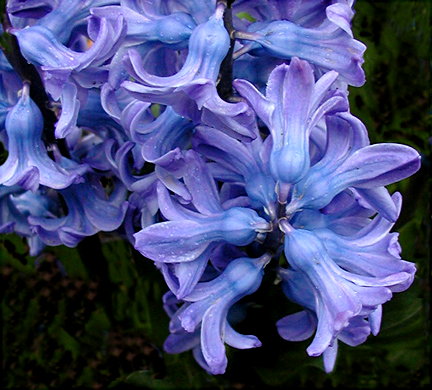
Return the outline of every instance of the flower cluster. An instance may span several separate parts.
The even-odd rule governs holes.
[[[21,80],[4,56],[0,53],[0,140],[8,155],[0,167],[0,232],[14,232],[27,238],[32,254],[37,254],[47,245],[75,247],[82,239],[100,232],[117,232],[160,270],[169,288],[163,304],[170,317],[170,334],[163,346],[169,354],[192,350],[197,362],[211,374],[223,374],[227,366],[225,344],[240,349],[260,347],[259,338],[234,331],[230,310],[239,300],[259,290],[265,271],[272,272],[287,298],[304,309],[296,313],[283,313],[276,325],[281,338],[292,342],[313,338],[306,352],[311,356],[323,356],[325,371],[333,370],[339,341],[354,347],[379,332],[383,304],[412,284],[416,265],[401,259],[397,233],[390,232],[401,210],[401,194],[390,194],[386,187],[413,174],[420,168],[420,155],[408,146],[392,143],[370,144],[365,126],[349,112],[348,86],[360,86],[366,81],[362,67],[365,46],[352,36],[353,0],[237,0],[228,4],[222,0],[8,0],[7,14],[11,24],[6,31],[17,39],[22,57],[37,70],[49,100],[49,109],[57,118],[51,127],[32,98],[33,82]],[[223,97],[219,88],[233,73],[232,91]],[[50,131],[58,142],[47,142]]]

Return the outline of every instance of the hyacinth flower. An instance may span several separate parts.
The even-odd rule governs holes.
[[[187,302],[172,316],[170,328],[173,333],[165,342],[165,349],[172,351],[176,348],[174,342],[183,339],[180,343],[185,350],[185,340],[186,334],[182,333],[181,328],[193,335],[188,345],[193,348],[196,335],[195,331],[200,327],[199,337],[202,356],[211,374],[224,374],[227,364],[227,359],[225,351],[224,342],[234,347],[244,349],[258,347],[262,344],[255,336],[240,334],[233,330],[227,321],[228,312],[232,305],[245,296],[254,293],[260,286],[263,275],[263,269],[272,257],[266,254],[257,259],[245,258],[239,258],[230,262],[222,274],[210,281],[197,284],[192,292],[183,299]]]
[[[313,285],[301,273],[291,270],[285,269],[281,269],[279,273],[283,282],[283,291],[290,300],[304,306],[305,310],[292,314],[286,316],[277,321],[276,325],[279,334],[284,340],[297,342],[309,339],[317,330],[318,321],[317,314],[318,314],[314,289]],[[337,354],[339,341],[353,347],[364,343],[370,334],[377,335],[379,331],[381,311],[381,305],[377,309],[368,316],[357,316],[350,319],[348,325],[337,334],[326,348],[322,352],[324,368],[327,373],[333,371],[335,365]]]
[[[23,189],[17,186],[8,187],[4,186],[0,186],[0,232],[5,233],[9,231],[4,230],[5,225],[2,225],[2,221],[6,221],[6,227],[12,232],[16,233],[21,236],[25,237],[29,246],[29,252],[30,256],[37,256],[45,247],[45,245],[37,234],[33,230],[28,220],[28,216],[41,217],[53,217],[58,205],[52,195],[52,190],[45,188],[40,189],[36,192],[28,191],[23,191]]]
[[[142,230],[135,235],[137,249],[144,255],[156,261],[173,262],[192,261],[203,252],[211,242],[225,241],[237,245],[246,245],[254,240],[258,231],[269,229],[269,223],[262,218],[252,209],[240,208],[234,208],[227,210],[222,209],[214,180],[210,175],[204,163],[194,151],[188,151],[185,155],[187,167],[183,177],[185,185],[191,196],[191,201],[196,211],[183,207],[170,197],[166,190],[160,185],[160,210],[169,221],[159,223]]]
[[[140,145],[142,156],[145,161],[160,165],[166,165],[177,158],[180,154],[180,150],[186,148],[190,141],[195,126],[192,121],[177,114],[171,107],[167,107],[159,116],[150,122],[146,123],[141,120],[143,114],[146,115],[148,105],[142,102],[134,101],[122,112],[122,121],[124,128],[128,130],[130,134],[131,140]]]
[[[254,117],[246,102],[232,103],[226,102],[220,98],[217,92],[215,83],[218,77],[221,63],[228,51],[230,43],[229,35],[223,24],[224,6],[221,2],[212,17],[206,22],[201,24],[195,28],[189,40],[188,53],[185,63],[177,73],[171,76],[163,77],[150,74],[143,68],[140,54],[135,50],[130,49],[125,59],[125,66],[129,73],[136,81],[125,81],[120,85],[139,100],[154,102],[171,106],[179,114],[189,118],[196,123],[202,122],[211,126],[216,127],[234,136],[252,139],[256,126]]]
[[[329,89],[335,81],[338,75],[335,71],[329,72],[315,83],[312,67],[306,62],[293,57],[290,65],[280,65],[273,70],[269,78],[265,97],[252,84],[245,80],[235,80],[234,85],[237,90],[251,105],[259,116],[269,129],[272,139],[272,149],[270,157],[270,170],[273,177],[277,182],[288,184],[296,183],[304,177],[308,171],[310,166],[309,143],[311,131],[324,115],[339,111],[345,111],[349,108],[345,96],[338,93],[328,95]]]
[[[173,274],[168,280],[174,277],[178,279],[178,293],[190,290],[198,281],[207,263],[210,254],[215,245],[224,242],[239,246],[246,245],[254,241],[259,232],[270,230],[270,224],[252,209],[241,207],[235,207],[225,210],[221,207],[219,196],[214,180],[211,176],[205,164],[194,151],[185,152],[186,167],[183,176],[184,184],[191,197],[191,204],[195,210],[183,206],[169,195],[168,191],[164,185],[158,184],[158,197],[160,211],[168,221],[154,224],[143,229],[134,235],[136,249],[145,256],[160,264],[164,271]],[[168,268],[164,264],[174,264]]]
[[[70,169],[66,169],[51,159],[48,155],[44,144],[41,138],[43,126],[43,120],[42,115],[39,109],[29,96],[29,84],[24,84],[21,97],[13,108],[8,114],[6,120],[6,130],[8,138],[8,156],[6,161],[0,167],[0,184],[11,186],[16,184],[25,189],[35,191],[41,185],[56,189],[63,189],[71,185],[83,181],[82,176],[89,168],[85,165],[77,165]]]
[[[260,22],[251,24],[246,31],[237,31],[234,37],[247,42],[237,53],[237,57],[242,54],[248,52],[254,55],[272,56],[283,59],[290,59],[296,56],[315,65],[323,72],[331,70],[338,72],[342,80],[350,85],[357,86],[363,85],[365,81],[365,75],[361,66],[364,61],[363,56],[366,46],[353,38],[350,27],[350,23],[353,13],[350,7],[339,4],[335,4],[329,7],[328,14],[330,18],[324,20],[322,24],[314,28],[305,28],[287,20],[277,20],[269,22]]]
[[[368,224],[354,234],[348,235],[341,235],[329,229],[323,228],[314,230],[315,235],[320,238],[326,248],[328,254],[335,262],[339,266],[346,270],[367,276],[378,277],[386,277],[398,272],[404,272],[412,276],[405,283],[389,287],[393,291],[403,291],[409,287],[413,280],[416,269],[415,265],[411,262],[405,261],[400,258],[400,247],[397,233],[389,233],[394,224],[379,215]],[[399,213],[401,206],[401,195],[398,193],[394,193],[393,198]]]
[[[211,373],[211,369],[205,360],[203,355],[200,343],[200,332],[201,328],[199,327],[193,332],[188,332],[180,326],[178,320],[174,320],[171,324],[170,329],[170,334],[165,341],[163,347],[165,352],[172,354],[177,354],[191,350],[196,361],[201,367],[209,373]],[[179,301],[171,291],[168,291],[163,297],[164,309],[171,319],[177,312],[182,301]],[[226,323],[225,336],[225,342],[228,343],[231,327],[227,321]]]
[[[102,231],[120,233],[161,272],[170,291],[163,300],[170,319],[170,334],[163,347],[168,354],[191,350],[200,366],[213,375],[225,372],[227,361],[224,344],[241,350],[262,345],[255,336],[238,334],[233,328],[233,317],[240,314],[238,300],[258,290],[271,253],[276,264],[284,250],[288,268],[279,272],[285,295],[304,309],[277,322],[279,334],[286,340],[299,341],[314,337],[307,351],[312,356],[323,355],[327,373],[334,367],[339,341],[355,347],[379,331],[383,303],[413,283],[415,264],[401,259],[397,233],[390,232],[400,212],[401,195],[391,195],[385,186],[417,171],[420,156],[411,148],[393,144],[370,145],[365,126],[348,112],[347,84],[358,86],[365,82],[362,66],[364,46],[351,36],[352,0],[233,0],[85,0],[8,0],[7,8],[24,57],[41,73],[57,119],[55,136],[64,140],[72,159],[62,157],[54,147],[54,160],[49,159],[40,131],[26,131],[38,127],[42,119],[29,108],[33,119],[14,134],[25,115],[0,130],[1,139],[10,156],[0,168],[0,232],[16,232],[26,238],[34,255],[45,245],[75,246],[84,238]],[[20,81],[0,53],[0,120],[13,113]],[[234,84],[241,97],[219,97],[217,85],[224,86],[227,75],[224,59],[232,60],[232,72],[237,79]],[[62,183],[56,170],[76,180]]]
[[[140,13],[122,4],[122,6],[109,6],[96,8],[92,10],[93,15],[105,18],[115,18],[120,14],[124,16],[127,27],[127,32],[124,38],[122,45],[133,46],[151,42],[154,43],[160,43],[173,49],[181,49],[187,47],[189,38],[196,24],[193,18],[190,14],[183,12],[174,12],[168,15],[164,15],[158,14],[153,11],[151,14],[147,13]]]
[[[100,231],[109,232],[115,230],[122,224],[128,207],[128,203],[125,199],[125,191],[123,186],[119,184],[115,185],[113,193],[108,197],[98,180],[89,177],[86,182],[70,186],[70,187],[59,192],[63,199],[67,208],[67,214],[63,216],[51,217],[44,217],[30,216],[28,219],[33,231],[38,234],[41,240],[48,245],[52,246],[63,245],[70,247],[74,247],[84,238],[95,234]]]
[[[9,31],[17,37],[22,54],[28,62],[40,67],[45,83],[45,88],[54,100],[60,100],[62,107],[56,137],[62,138],[68,135],[73,129],[73,123],[85,94],[83,90],[106,81],[107,72],[98,68],[115,54],[126,32],[126,24],[121,14],[113,21],[95,16],[85,19],[90,13],[90,7],[94,6],[112,4],[109,0],[96,0],[92,2],[72,1],[61,1],[57,8],[40,19],[33,25],[21,29],[13,28]],[[76,35],[71,41],[78,40],[83,37],[79,28],[84,21],[87,23],[87,35],[84,39],[90,39],[93,43],[83,51],[66,46],[72,34]],[[77,88],[82,89],[78,95]],[[73,31],[77,27],[77,32]]]
[[[251,201],[252,206],[259,208],[263,207],[266,213],[273,218],[275,215],[275,202],[277,201],[275,190],[275,182],[269,173],[266,149],[270,142],[264,143],[260,136],[248,143],[243,143],[217,130],[208,127],[200,126],[194,134],[193,141],[194,150],[200,152],[209,159],[215,162],[234,176],[231,180],[240,183],[244,183],[246,193]],[[224,171],[220,178],[226,179],[226,174]],[[213,174],[217,178],[217,173]]]
[[[85,2],[78,0],[67,1],[63,0],[54,10],[38,20],[34,25],[21,29],[11,29],[12,33],[17,37],[22,54],[30,63],[41,66],[43,70],[53,70],[52,78],[62,70],[82,69],[98,59],[99,63],[110,51],[114,53],[116,49],[114,45],[119,39],[119,31],[123,31],[122,23],[109,24],[106,19],[97,20],[91,17],[88,27],[89,36],[95,43],[84,53],[76,52],[65,46],[71,35],[74,28],[83,23],[86,17],[90,15],[90,7],[109,4],[114,2],[107,0]],[[122,20],[120,14],[117,20]]]
[[[367,316],[392,297],[392,286],[405,285],[412,283],[412,274],[405,272],[395,272],[385,277],[372,277],[350,272],[338,266],[328,253],[323,243],[314,232],[302,229],[295,229],[285,221],[281,221],[280,225],[285,234],[284,252],[289,264],[295,272],[300,272],[293,279],[294,286],[303,276],[312,286],[311,290],[314,296],[312,301],[315,302],[318,322],[316,334],[313,341],[306,351],[312,356],[319,356],[331,345],[337,335],[349,326],[351,320],[358,316]],[[306,307],[309,300],[301,301]]]
[[[357,148],[354,143],[342,139],[336,135],[330,138],[325,155],[319,162],[312,166],[304,177],[294,185],[292,192],[292,198],[286,209],[288,215],[305,208],[312,209],[320,209],[328,205],[333,198],[342,191],[351,187],[362,190],[364,195],[369,195],[373,201],[379,204],[380,199],[388,203],[388,196],[382,196],[388,193],[377,190],[382,187],[401,180],[415,173],[420,167],[420,155],[411,147],[404,145],[392,143],[375,144]],[[385,204],[379,205],[384,209],[388,208]],[[334,143],[332,140],[343,141]]]
[[[329,171],[333,169],[348,157],[356,151],[370,145],[367,130],[362,122],[357,118],[347,112],[340,112],[335,115],[329,115],[325,117],[325,127],[316,127],[311,134],[311,144],[316,150],[311,149],[311,161],[314,169],[325,166]],[[398,212],[392,199],[387,189],[383,186],[377,186],[368,188],[355,188],[351,187],[344,191],[346,196],[349,192],[362,207],[377,211],[389,220],[394,221],[397,219]],[[338,200],[334,204],[330,203],[323,210],[324,213],[331,213],[341,207]]]

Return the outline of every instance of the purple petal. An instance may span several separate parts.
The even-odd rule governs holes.
[[[328,373],[332,372],[334,368],[336,360],[338,349],[338,344],[337,340],[335,340],[332,345],[329,346],[323,353],[323,359],[325,372]]]
[[[406,178],[415,173],[420,167],[420,155],[411,147],[404,145],[387,143],[371,145],[361,149],[356,152],[337,169],[338,180],[360,188],[371,188],[391,184]]]
[[[201,334],[201,345],[203,356],[210,369],[213,374],[222,374],[225,372],[227,364],[227,359],[223,342],[223,328],[225,325],[225,320],[227,312],[226,306],[222,304],[213,304],[206,312],[203,316]]]
[[[226,322],[225,333],[224,337],[225,343],[229,345],[234,348],[241,349],[247,349],[260,347],[262,344],[256,336],[252,335],[244,335],[237,332],[232,328],[228,322]]]
[[[70,134],[75,129],[78,115],[80,107],[80,103],[77,97],[77,90],[76,86],[72,83],[67,83],[63,88],[61,98],[62,107],[61,114],[59,120],[56,124],[55,133],[56,138],[64,138]]]
[[[194,260],[203,253],[211,241],[215,238],[215,233],[212,234],[212,227],[192,220],[184,221],[171,221],[159,223],[149,226],[134,235],[135,239],[135,248],[145,256],[155,261],[168,262],[175,262],[190,261]]]
[[[302,311],[297,313],[286,316],[279,320],[276,324],[278,331],[279,335],[286,340],[291,341],[302,341],[307,339],[312,336],[315,331],[316,327],[316,321],[309,311]]]

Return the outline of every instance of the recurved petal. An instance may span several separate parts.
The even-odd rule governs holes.
[[[326,15],[329,20],[336,25],[342,29],[353,38],[353,36],[351,29],[351,21],[354,15],[352,8],[347,4],[340,3],[336,3],[331,5],[326,8]]]
[[[223,334],[227,312],[227,307],[222,303],[215,303],[205,313],[202,320],[201,337],[201,347],[204,358],[210,369],[213,374],[222,374],[225,372],[227,365],[227,359],[223,339]]]
[[[367,207],[377,211],[381,215],[388,220],[392,222],[396,221],[399,215],[400,210],[397,208],[388,191],[383,185],[382,187],[370,188],[357,188],[353,189],[356,193],[360,195],[359,202],[365,204]]]
[[[19,30],[15,29],[11,31],[17,38],[19,43],[22,54],[25,57],[27,61],[35,65],[44,66],[55,69],[58,68],[71,70],[76,68],[80,65],[79,54],[71,50],[59,42],[54,34],[48,29],[43,26],[37,25],[31,27]]]
[[[338,347],[338,341],[334,340],[332,345],[329,345],[323,353],[323,360],[325,372],[328,373],[332,372],[334,368],[336,362]]]
[[[387,143],[385,144],[376,144],[364,147],[356,152],[337,169],[335,181],[341,186],[347,187],[350,186],[362,188],[372,188],[380,186],[384,186],[399,181],[408,177],[415,173],[420,167],[421,157],[417,151],[409,146],[399,144]]]
[[[244,335],[239,333],[234,330],[228,322],[226,322],[224,339],[226,344],[234,348],[241,349],[247,349],[259,347],[262,345],[260,341],[256,336],[252,335]]]
[[[77,88],[74,84],[69,82],[64,85],[62,89],[62,93],[60,98],[62,107],[60,116],[55,128],[55,134],[56,138],[64,138],[73,132],[76,128],[77,120],[80,108],[80,103],[77,97]]]
[[[271,126],[270,121],[271,115],[275,108],[274,104],[273,104],[263,95],[258,90],[253,84],[246,80],[237,79],[233,81],[233,85],[240,95],[249,103],[256,113],[263,121],[269,128]]]
[[[222,212],[219,196],[215,181],[202,158],[196,152],[190,150],[185,153],[185,163],[187,167],[183,176],[184,182],[192,197],[192,203],[201,214],[210,215]]]
[[[200,336],[198,331],[191,333],[186,332],[178,333],[171,333],[167,338],[164,343],[163,347],[166,352],[172,354],[176,354],[184,352],[192,349],[199,345],[200,341]]]
[[[279,335],[286,340],[291,341],[302,341],[307,339],[312,336],[315,331],[316,327],[316,321],[313,315],[307,310],[303,311],[286,316],[279,320],[276,324]]]
[[[191,293],[191,291],[195,289],[197,284],[200,280],[206,268],[212,248],[211,244],[199,257],[192,261],[169,264],[162,264],[164,276],[170,289],[175,293],[177,299],[183,299]]]

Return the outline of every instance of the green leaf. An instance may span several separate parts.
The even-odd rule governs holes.
[[[173,383],[167,379],[157,379],[152,376],[152,372],[145,370],[141,371],[138,371],[131,374],[126,377],[125,382],[126,384],[149,389],[160,390],[165,390],[178,389],[177,385]]]

